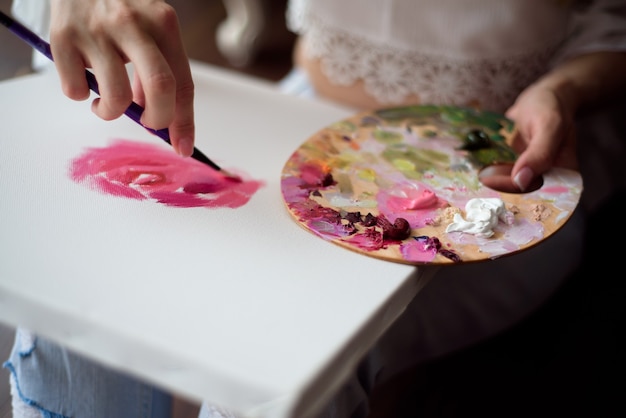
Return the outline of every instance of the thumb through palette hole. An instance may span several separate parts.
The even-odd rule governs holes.
[[[520,191],[517,186],[513,183],[511,175],[513,164],[494,164],[493,165],[489,165],[480,170],[478,176],[481,183],[485,186],[498,191],[508,193],[527,193],[535,191],[541,188],[544,182],[542,176],[535,178],[524,192]]]

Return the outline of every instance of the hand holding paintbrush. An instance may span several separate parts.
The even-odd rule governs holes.
[[[0,11],[0,22],[27,43],[53,61],[53,54],[64,93],[75,101],[88,98],[90,89],[101,96],[93,101],[93,112],[104,120],[112,120],[124,114],[174,147],[180,155],[189,156],[212,167],[229,177],[238,178],[226,172],[194,147],[193,82],[188,60],[181,40],[177,17],[173,9],[163,1],[148,7],[131,9],[132,5],[115,3],[115,10],[102,14],[110,17],[103,20],[89,19],[93,26],[87,31],[82,26],[58,24],[58,28],[50,37],[59,42],[50,45],[28,29]],[[105,6],[82,0],[58,2],[57,7],[72,7],[77,9],[65,14],[96,13],[93,9]],[[131,86],[125,64],[132,61],[135,68],[134,90]],[[162,129],[153,129],[149,126],[166,126]],[[84,68],[93,67],[94,74]],[[145,109],[136,102],[145,103]],[[158,28],[152,31],[144,28]],[[89,36],[79,36],[87,32]]]

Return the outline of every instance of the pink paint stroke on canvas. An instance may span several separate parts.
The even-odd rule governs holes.
[[[72,180],[105,194],[132,199],[151,200],[170,206],[178,207],[237,208],[247,203],[258,189],[264,185],[262,181],[247,179],[239,173],[242,181],[235,181],[224,176],[213,169],[193,159],[180,157],[170,149],[155,145],[119,139],[114,141],[108,146],[100,148],[89,148],[81,155],[71,162],[69,174]]]

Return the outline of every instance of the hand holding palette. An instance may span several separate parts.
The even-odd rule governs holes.
[[[555,167],[543,176],[542,185],[534,191],[522,194],[502,192],[485,186],[478,178],[479,170],[491,165],[512,163],[517,156],[507,144],[514,134],[514,123],[499,114],[472,109],[447,106],[408,106],[361,113],[323,128],[300,146],[287,161],[282,172],[281,189],[288,211],[301,226],[318,236],[348,249],[385,260],[409,264],[443,264],[480,261],[516,253],[539,243],[557,231],[569,218],[578,203],[583,188],[579,172]]]

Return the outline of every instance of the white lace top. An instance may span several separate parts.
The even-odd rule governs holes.
[[[510,106],[521,90],[545,71],[556,61],[570,55],[599,50],[626,50],[626,2],[622,0],[585,1],[552,0],[290,0],[287,16],[289,29],[303,36],[306,57],[320,59],[321,71],[333,85],[348,86],[362,80],[366,92],[383,104],[396,104],[412,94],[417,95],[422,103],[457,104],[475,104],[496,111],[503,111]]]

